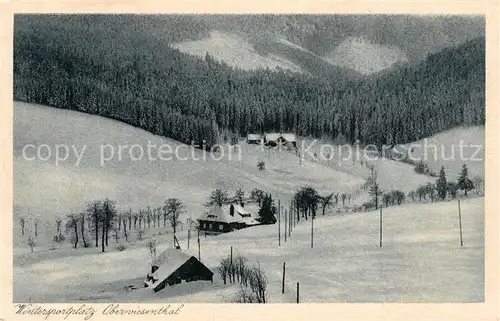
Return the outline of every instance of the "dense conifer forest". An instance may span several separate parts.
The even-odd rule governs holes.
[[[364,144],[388,144],[414,141],[459,125],[476,125],[485,123],[485,38],[477,38],[462,45],[429,55],[426,59],[416,64],[409,64],[382,74],[355,78],[335,73],[330,76],[323,73],[318,75],[266,70],[245,71],[236,69],[215,60],[209,55],[202,59],[182,53],[168,44],[174,40],[159,36],[153,31],[148,37],[138,23],[119,23],[94,16],[70,16],[50,17],[16,17],[14,35],[14,99],[94,114],[119,120],[159,135],[173,138],[186,143],[206,141],[207,147],[235,135],[267,131],[292,131],[301,136],[337,138],[341,134],[351,143],[357,139]],[[198,33],[187,24],[178,28],[184,32],[183,38],[195,37]]]

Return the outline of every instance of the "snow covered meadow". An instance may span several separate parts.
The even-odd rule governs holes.
[[[246,257],[249,264],[260,264],[269,281],[268,290],[270,303],[296,302],[296,283],[300,282],[300,302],[480,302],[484,300],[484,197],[475,195],[461,200],[464,247],[460,246],[457,201],[410,203],[383,208],[383,247],[379,246],[379,211],[358,212],[354,213],[329,209],[323,217],[321,210],[314,222],[314,247],[311,248],[311,220],[301,220],[293,229],[286,243],[281,229],[281,246],[278,246],[278,228],[277,224],[257,226],[216,236],[200,236],[201,261],[215,273],[214,282],[194,282],[178,284],[156,293],[142,286],[150,265],[147,242],[154,238],[158,243],[158,252],[173,245],[171,228],[151,228],[141,241],[134,235],[122,251],[118,251],[118,242],[112,239],[105,254],[95,247],[73,249],[70,240],[59,245],[52,241],[55,231],[55,218],[84,210],[87,202],[108,197],[115,200],[119,211],[134,210],[163,203],[167,197],[177,197],[187,205],[181,220],[195,219],[203,213],[206,200],[214,188],[230,190],[259,188],[271,193],[286,205],[298,188],[308,185],[313,187],[322,195],[334,192],[345,192],[354,194],[353,204],[365,203],[370,197],[359,190],[370,173],[367,167],[349,160],[335,159],[327,162],[308,159],[300,161],[292,151],[264,150],[243,143],[243,160],[199,161],[194,160],[161,162],[113,160],[104,166],[99,166],[99,146],[103,144],[126,144],[169,143],[176,147],[177,142],[152,135],[142,130],[106,118],[42,106],[14,102],[14,302],[177,302],[224,303],[233,302],[238,285],[224,285],[216,270],[220,262],[231,250]],[[420,185],[436,181],[433,177],[416,174],[411,165],[386,159],[374,161],[381,188],[389,190],[398,189],[407,192]],[[28,144],[53,146],[62,143],[88,147],[78,167],[73,156],[58,166],[52,160],[26,160],[22,155],[22,148]],[[195,232],[191,233],[190,246],[187,250],[188,228],[186,224],[177,234],[182,250],[199,257]],[[34,234],[32,222],[36,219],[41,221],[33,254],[26,243],[27,237]],[[25,235],[20,235],[19,217],[28,218]],[[281,294],[282,266],[286,262],[285,294]],[[257,170],[256,163],[262,160],[266,162],[266,171]],[[471,175],[484,166],[484,162],[471,167]],[[451,135],[447,135],[447,144],[451,144]],[[481,134],[484,128],[478,128],[475,132]],[[129,291],[131,285],[137,289]]]
[[[296,301],[295,285],[300,282],[300,302],[480,302],[484,300],[484,197],[463,200],[461,205],[464,247],[460,247],[457,201],[428,204],[413,204],[383,208],[383,246],[379,247],[379,211],[338,215],[329,213],[314,220],[314,246],[310,245],[310,220],[297,223],[285,244],[282,231],[281,246],[278,246],[277,225],[258,226],[217,236],[200,237],[201,261],[215,272],[222,257],[229,256],[231,245],[235,255],[242,254],[253,264],[260,264],[269,279],[269,303],[292,303]],[[149,267],[149,253],[144,243],[130,246],[127,250],[103,254],[94,248],[74,250],[70,248],[34,253],[14,253],[14,301],[51,302],[177,302],[230,303],[238,290],[238,285],[224,285],[217,273],[213,282],[194,282],[175,285],[157,293],[141,287]],[[182,250],[198,257],[196,236],[192,237],[189,251],[187,247],[187,232],[178,233]],[[286,262],[285,295],[281,294],[282,266]],[[171,246],[170,240],[166,238],[159,246],[159,250]],[[126,291],[126,286],[137,285],[137,290]]]

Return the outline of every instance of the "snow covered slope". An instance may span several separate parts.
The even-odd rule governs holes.
[[[160,160],[157,154],[159,146],[167,143],[174,151],[180,142],[153,135],[143,130],[110,119],[67,110],[15,102],[14,108],[14,215],[16,223],[14,227],[18,229],[17,216],[38,217],[50,222],[46,235],[51,240],[55,230],[54,217],[84,210],[87,202],[108,197],[116,201],[119,210],[136,210],[159,206],[169,197],[177,197],[187,205],[186,217],[197,219],[205,209],[204,205],[211,192],[216,188],[226,189],[232,195],[239,187],[248,193],[254,188],[259,188],[276,196],[286,198],[305,185],[311,185],[323,194],[341,186],[346,192],[356,190],[363,182],[363,178],[329,168],[322,164],[308,161],[300,162],[293,152],[262,149],[255,145],[242,144],[241,159],[236,151],[232,153],[232,160],[229,159],[229,148],[225,146],[223,156],[221,161],[213,160],[209,154],[204,157],[202,151],[195,149],[193,158],[189,149],[179,147],[179,158]],[[66,144],[70,148],[68,160],[55,164],[55,144]],[[35,149],[45,144],[50,147],[52,155],[46,161],[40,160]],[[136,144],[142,146],[145,156],[139,160],[134,160],[139,154],[139,149],[135,148],[131,158],[129,153],[131,146]],[[110,156],[113,148],[114,154],[113,159],[101,164],[101,145],[104,156]],[[151,153],[154,159],[148,160],[147,153],[147,144],[156,146]],[[261,160],[266,162],[266,171],[258,171],[256,164]],[[85,147],[80,163],[76,166],[75,148],[80,154]],[[23,157],[23,146],[34,145],[26,150],[27,156],[36,160],[28,160]],[[27,240],[18,238],[20,233],[16,229],[14,242],[18,244]],[[119,158],[119,146],[124,146],[121,162]],[[44,160],[48,149],[43,147],[41,156]],[[32,224],[28,225],[27,235],[31,235]]]
[[[241,36],[216,30],[212,30],[209,37],[200,40],[180,42],[172,45],[182,52],[189,53],[201,57],[208,53],[218,61],[222,61],[231,66],[247,70],[268,68],[273,69],[280,68],[296,72],[305,72],[294,59],[304,63],[304,58],[290,52],[286,53],[275,50],[277,45],[301,52],[310,55],[309,60],[315,58],[319,61],[324,61],[332,65],[356,71],[360,74],[369,74],[389,68],[398,63],[408,61],[406,54],[397,47],[386,46],[370,42],[361,37],[347,38],[342,42],[329,54],[320,56],[284,38],[269,39],[264,42],[266,47],[267,54],[257,51],[251,43]]]
[[[389,68],[396,64],[408,61],[405,53],[397,47],[378,44],[368,41],[362,37],[351,37],[346,39],[329,54],[325,56],[325,60],[335,65],[353,69],[360,73],[365,75],[381,71]]]
[[[281,56],[271,54],[264,56],[257,52],[251,43],[237,35],[224,33],[216,30],[212,30],[208,38],[200,40],[183,42],[172,45],[181,51],[202,57],[208,52],[215,60],[222,61],[231,66],[246,70],[259,69],[276,69],[277,67],[297,72],[301,71],[299,66]]]
[[[411,155],[414,160],[422,159],[423,162],[427,163],[430,169],[438,173],[443,165],[448,175],[453,178],[457,177],[463,164],[467,165],[470,177],[479,176],[484,178],[485,172],[485,126],[472,126],[470,127],[460,127],[449,130],[404,146],[407,150],[411,145],[413,147]]]

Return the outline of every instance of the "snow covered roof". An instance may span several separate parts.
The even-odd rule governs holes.
[[[236,213],[240,214],[240,216],[244,217],[249,216],[253,216],[257,215],[259,209],[257,207],[247,206],[243,207],[243,206],[237,204],[233,204],[234,208]]]
[[[262,138],[260,134],[248,134],[247,137],[248,140],[261,140],[261,138]]]
[[[286,133],[281,135],[286,141],[291,142],[296,142],[297,138],[296,140],[296,135],[292,133]]]
[[[188,260],[191,256],[181,251],[174,248],[168,248],[158,256],[156,258],[152,263],[153,266],[157,266],[159,267],[165,264],[165,263],[172,264],[172,262],[177,263],[182,262],[183,263]]]
[[[198,220],[211,221],[215,222],[232,223],[238,222],[241,221],[237,218],[230,215],[228,210],[224,210],[228,208],[226,206],[223,210],[223,208],[218,206],[213,206],[211,209],[201,216]]]
[[[242,214],[251,214],[251,212],[250,212],[240,205],[234,204],[233,205],[236,213],[237,213],[241,215]]]
[[[235,213],[239,214],[238,218],[239,222],[245,223],[247,225],[257,225],[261,223],[256,220],[256,218],[258,215],[258,208],[250,206],[248,207],[243,207],[240,205],[234,204],[235,212]]]
[[[296,135],[292,133],[266,133],[265,136],[266,141],[276,141],[280,138],[282,138],[287,141],[292,142],[297,142]]]
[[[153,261],[152,266],[158,266],[158,269],[150,275],[157,281],[153,283],[151,282],[147,285],[150,286],[154,289],[164,280],[170,276],[174,272],[188,260],[192,257],[185,253],[180,250],[173,248],[169,248],[163,252]]]
[[[265,136],[266,141],[277,141],[281,135],[282,134],[276,133],[266,133]]]

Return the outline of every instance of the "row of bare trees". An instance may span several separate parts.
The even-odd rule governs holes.
[[[325,215],[326,211],[331,207],[336,207],[341,200],[343,206],[351,202],[351,195],[346,193],[333,193],[323,196],[321,196],[313,187],[306,186],[296,192],[292,200],[292,206],[294,206],[297,217],[297,221],[300,221],[300,218],[308,219],[309,215],[315,218],[319,208],[321,207],[322,215]]]
[[[27,220],[25,216],[21,216],[20,218],[19,216],[19,221],[21,229],[21,235],[24,236],[25,234],[26,227],[27,223]],[[34,232],[34,236],[35,238],[38,237],[38,232],[39,228],[40,220],[39,218],[35,218],[32,220],[33,224]]]
[[[233,196],[229,195],[228,191],[218,188],[212,192],[207,201],[206,206],[222,206],[226,204],[235,203],[241,204],[250,203],[254,203],[261,206],[266,194],[263,190],[255,188],[249,192],[248,197],[243,189],[238,189],[236,190]]]
[[[100,246],[103,253],[109,245],[109,240],[112,236],[118,244],[121,234],[127,242],[132,230],[136,231],[139,240],[142,240],[145,230],[154,227],[165,227],[169,225],[176,234],[178,226],[182,223],[179,218],[181,214],[185,212],[185,204],[176,198],[168,198],[163,205],[152,209],[148,206],[146,210],[141,210],[133,213],[131,209],[126,212],[119,212],[116,207],[116,202],[110,199],[96,200],[88,203],[85,210],[79,213],[72,213],[67,215],[65,222],[65,230],[71,234],[71,241],[76,249],[81,242],[83,247],[87,247],[91,246],[91,234],[96,248]],[[56,233],[53,239],[58,243],[63,242],[66,238],[63,232],[63,220],[60,216],[55,219],[56,227]],[[34,238],[32,235],[28,244],[33,244],[32,249],[34,246],[34,240],[38,235],[38,231],[40,219],[33,220],[34,228]],[[21,227],[21,234],[24,236],[26,232],[27,219],[23,216],[18,219]]]
[[[219,274],[223,280],[224,284],[231,283],[240,283],[240,288],[233,301],[236,303],[266,303],[268,300],[267,288],[268,282],[267,278],[263,270],[258,263],[257,266],[248,266],[248,262],[247,258],[241,255],[237,255],[233,261],[232,257],[226,257],[222,259],[218,268]]]

